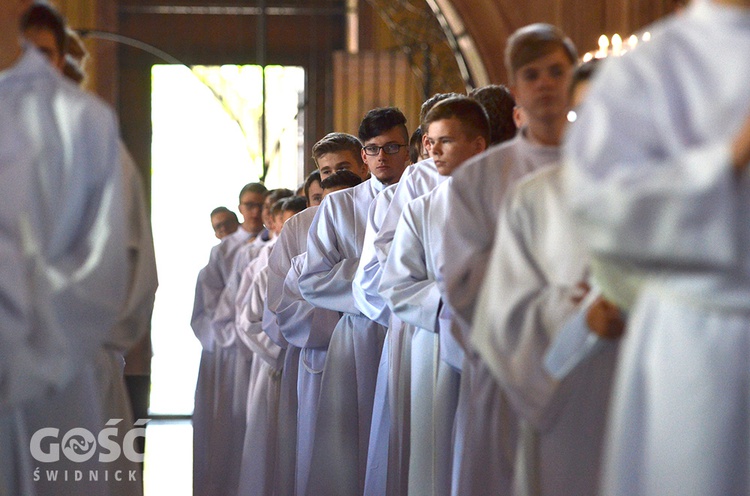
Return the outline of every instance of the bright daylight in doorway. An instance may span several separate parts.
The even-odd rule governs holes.
[[[238,192],[245,183],[259,180],[263,173],[260,140],[262,97],[262,68],[256,66],[187,67],[176,65],[157,65],[152,68],[152,119],[153,123],[151,195],[153,229],[160,283],[152,321],[152,338],[153,344],[151,414],[191,414],[193,409],[193,401],[201,348],[190,327],[196,277],[200,269],[207,263],[211,247],[217,243],[210,226],[209,213],[215,207],[223,205],[237,212]],[[266,71],[266,161],[269,165],[265,182],[269,188],[285,187],[293,189],[300,183],[303,157],[302,109],[304,100],[304,69],[297,67],[267,66]]]

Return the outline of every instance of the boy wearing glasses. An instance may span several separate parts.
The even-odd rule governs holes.
[[[405,116],[396,108],[388,107],[368,111],[360,126],[359,139],[369,148],[360,155],[370,170],[371,178],[358,186],[328,195],[319,208],[310,228],[307,246],[307,255],[299,280],[301,295],[313,305],[343,313],[331,337],[322,379],[310,473],[306,490],[308,494],[363,494],[364,479],[377,370],[385,332],[383,326],[369,319],[356,309],[352,289],[352,283],[362,250],[369,206],[377,194],[387,185],[399,180],[406,166],[408,158],[408,135]]]
[[[442,245],[450,182],[446,181],[429,193],[409,202],[404,209],[396,229],[391,250],[384,266],[380,287],[381,293],[394,314],[406,324],[414,328],[411,350],[410,446],[409,451],[408,492],[425,492],[429,494],[450,494],[451,452],[453,421],[458,394],[459,377],[455,369],[440,360],[439,332],[450,332],[450,329],[439,329],[438,315],[442,299],[437,283],[444,256]],[[431,156],[440,175],[448,177],[469,158],[485,150],[490,140],[490,126],[487,114],[480,102],[465,96],[458,96],[441,101],[430,110],[423,122]]]

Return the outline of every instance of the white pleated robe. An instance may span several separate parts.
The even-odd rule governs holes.
[[[196,401],[193,416],[194,451],[193,462],[193,488],[196,495],[209,495],[230,493],[236,490],[239,478],[239,468],[243,444],[240,433],[244,433],[247,398],[247,386],[250,374],[251,358],[236,342],[235,319],[235,297],[239,284],[242,267],[238,267],[237,260],[240,252],[256,251],[255,242],[248,243],[253,235],[241,226],[236,232],[226,237],[212,249],[208,264],[199,274],[191,324],[203,347],[196,391]],[[248,254],[243,254],[242,260],[250,260]]]
[[[594,256],[608,263],[626,262],[644,274],[642,288],[631,311],[616,380],[607,448],[606,475],[602,493],[609,495],[746,494],[750,491],[747,348],[750,325],[750,182],[746,169],[738,178],[731,167],[730,144],[750,113],[750,63],[750,9],[703,1],[694,3],[681,15],[651,27],[652,39],[620,59],[607,62],[594,83],[566,141],[567,189],[573,213]]]
[[[352,292],[352,283],[362,249],[369,205],[384,185],[373,177],[358,186],[329,194],[320,206],[310,228],[305,263],[299,281],[299,287],[304,298],[313,305],[343,313],[331,337],[322,379],[314,446],[307,494],[363,494],[370,426],[377,374],[386,328],[361,314],[356,308]]]
[[[381,297],[377,289],[380,279],[379,266],[374,251],[374,239],[378,232],[397,185],[393,184],[383,189],[372,202],[368,212],[367,223],[360,262],[352,286],[355,302],[359,310],[370,319],[378,322],[387,327],[390,322],[390,310]],[[368,450],[367,472],[366,472],[364,494],[381,494],[385,492],[388,458],[388,445],[390,429],[390,415],[388,397],[388,360],[389,350],[387,332],[385,339],[378,370]]]
[[[500,383],[521,421],[513,495],[540,495],[581,496],[598,494],[603,441],[610,389],[615,367],[618,341],[598,338],[584,326],[578,331],[598,342],[598,350],[560,380],[548,370],[546,357],[557,348],[571,348],[563,341],[570,338],[560,330],[582,309],[572,299],[579,294],[576,284],[587,279],[588,259],[584,244],[576,231],[563,196],[560,166],[554,166],[531,174],[510,191],[500,215],[494,247],[474,318],[471,343]],[[586,344],[585,339],[571,342]]]
[[[283,229],[280,242],[282,251],[278,255],[278,264],[274,266],[275,252],[269,262],[269,269],[279,274],[288,266],[278,300],[274,304],[276,291],[269,285],[269,304],[275,308],[279,330],[288,344],[284,370],[282,374],[282,401],[286,391],[294,390],[286,394],[293,397],[297,403],[294,415],[281,419],[295,435],[284,436],[280,453],[291,449],[295,455],[293,471],[295,477],[284,475],[282,490],[288,495],[290,481],[295,494],[304,494],[312,456],[312,447],[315,435],[314,429],[320,389],[320,381],[330,338],[340,316],[338,312],[312,306],[300,294],[298,280],[304,261],[309,229],[318,207],[311,207],[288,220]],[[286,455],[283,467],[290,466]],[[281,413],[285,416],[285,411],[280,406]],[[289,350],[298,350],[294,354]],[[293,419],[294,432],[291,425]]]
[[[437,279],[444,263],[443,241],[445,220],[447,216],[450,181],[445,181],[431,192],[408,203],[402,213],[383,272],[380,288],[392,311],[405,323],[415,327],[411,350],[410,448],[409,453],[408,494],[449,495],[451,490],[452,437],[460,377],[458,371],[440,359],[440,332],[451,333],[449,328],[441,329],[438,316],[442,301]]]
[[[275,491],[275,475],[277,460],[279,402],[280,396],[281,375],[285,350],[271,340],[263,329],[264,325],[276,325],[275,318],[267,317],[265,324],[263,319],[265,307],[266,291],[268,284],[268,266],[266,264],[258,270],[249,286],[246,297],[239,301],[237,331],[242,341],[254,354],[247,396],[247,420],[242,458],[239,494],[273,495]],[[260,263],[258,258],[250,264]],[[244,284],[247,270],[243,276]]]
[[[387,386],[389,418],[389,437],[388,441],[373,439],[374,444],[382,449],[384,444],[388,450],[388,461],[386,467],[380,461],[381,455],[374,451],[371,467],[368,471],[368,494],[404,494],[408,488],[410,397],[411,346],[413,331],[413,327],[403,324],[397,317],[390,315],[383,367],[387,375]],[[432,158],[408,166],[396,186],[373,242],[373,249],[363,253],[369,258],[360,261],[361,284],[376,292],[380,283],[382,268],[386,261],[402,210],[409,201],[429,192],[446,178],[438,173]]]
[[[270,336],[274,342],[286,350],[282,370],[280,390],[278,428],[283,435],[279,435],[275,481],[276,494],[280,496],[293,496],[295,489],[297,455],[297,416],[298,408],[297,385],[300,348],[288,342],[281,329],[284,324],[277,315],[283,295],[284,282],[291,266],[292,258],[305,251],[309,227],[317,207],[315,205],[295,215],[286,222],[273,249],[269,255],[268,268],[268,284],[265,305],[275,320],[277,334]]]

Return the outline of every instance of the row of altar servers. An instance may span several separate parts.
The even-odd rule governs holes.
[[[395,184],[382,184],[375,175],[357,187],[333,194],[289,220],[269,252],[232,276],[233,259],[243,251],[263,251],[242,228],[219,244],[199,279],[193,325],[204,346],[196,403],[194,488],[196,494],[296,494],[300,495],[423,494],[747,494],[746,400],[744,372],[749,270],[747,262],[747,154],[731,164],[726,137],[739,136],[732,149],[748,149],[750,90],[738,81],[747,76],[747,7],[731,9],[718,0],[694,2],[682,17],[666,20],[652,31],[652,41],[620,59],[604,62],[574,124],[566,128],[568,81],[575,65],[568,40],[553,27],[525,26],[509,39],[506,60],[517,105],[523,110],[524,125],[512,139],[471,157],[449,176],[439,173],[436,155],[407,167]],[[589,332],[588,310],[600,290],[628,314],[627,348]],[[205,327],[207,300],[220,301],[226,285],[201,286],[210,277],[242,279],[254,271],[230,326]],[[511,44],[540,29],[559,41],[555,49],[528,48],[516,61]],[[724,32],[733,34],[728,64],[713,65],[711,47],[723,47]],[[606,417],[616,360],[622,351],[617,392],[614,422]],[[705,103],[719,99],[722,117],[708,120]],[[611,444],[623,450],[601,455],[606,426]],[[585,291],[592,273],[601,287]],[[591,258],[587,244],[606,256]],[[712,245],[714,234],[732,242]],[[568,155],[562,167],[563,132]],[[738,69],[731,77],[720,65]]]
[[[586,275],[586,255],[572,237],[538,226],[540,234],[559,237],[538,242],[554,244],[574,262],[560,264],[555,277],[567,277],[565,291],[556,296],[557,309],[532,308],[528,322],[516,324],[529,342],[514,345],[519,356],[509,369],[490,368],[470,343],[473,313],[494,241],[500,200],[514,183],[541,171],[549,201],[560,203],[558,173],[560,145],[544,145],[529,138],[529,127],[540,126],[535,115],[524,115],[524,129],[467,161],[452,176],[440,171],[432,157],[401,168],[396,177],[384,182],[374,173],[359,186],[332,194],[288,220],[277,237],[264,238],[242,226],[213,248],[208,264],[198,276],[192,326],[203,346],[194,413],[194,495],[512,494],[538,492],[541,483],[549,494],[593,494],[597,486],[599,459],[590,455],[599,450],[616,342],[552,351],[553,370],[562,375],[575,368],[575,377],[566,381],[566,400],[556,402],[560,382],[549,372],[541,372],[541,357],[528,356],[548,347],[538,330],[584,312],[567,302]],[[565,64],[567,76],[555,83],[557,123],[566,119],[570,77],[577,61],[560,37],[558,48],[532,59],[531,64]],[[505,311],[536,292],[542,284],[517,253],[509,277],[525,280],[505,302]],[[537,436],[540,429],[553,430],[542,439],[577,447],[536,467],[535,451],[547,449]],[[523,374],[508,394],[494,377]],[[514,88],[518,106],[541,90]],[[564,216],[552,216],[544,221],[564,225]],[[503,303],[491,301],[490,308],[503,307]],[[431,105],[445,96],[440,95],[425,103]],[[560,414],[563,404],[576,404]],[[507,120],[514,119],[509,105]],[[597,370],[594,381],[586,376]]]

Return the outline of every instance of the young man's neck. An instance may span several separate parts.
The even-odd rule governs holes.
[[[548,122],[529,122],[526,127],[525,135],[527,139],[536,144],[547,146],[560,146],[562,142],[562,138],[565,125],[565,119]]]
[[[255,236],[256,235],[263,231],[263,225],[259,228],[255,229],[251,228],[253,226],[249,226],[245,224],[241,224],[241,227],[247,232]]]

